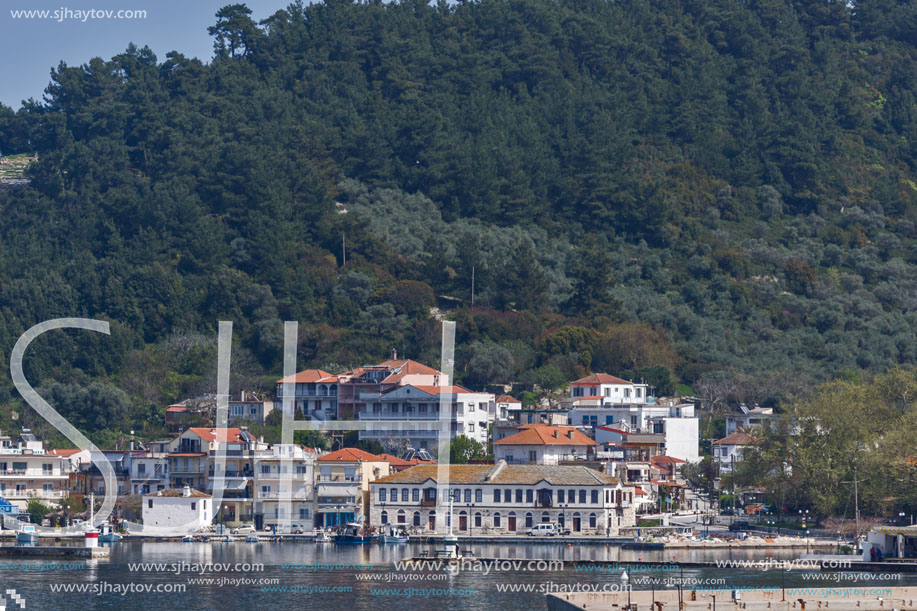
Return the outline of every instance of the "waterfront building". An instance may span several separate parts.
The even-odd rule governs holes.
[[[389,475],[390,471],[389,463],[383,458],[355,448],[344,448],[316,458],[317,470],[315,485],[314,525],[318,528],[327,528],[349,523],[363,522],[368,518],[370,505],[369,500],[370,482]]]
[[[21,510],[25,510],[30,499],[37,498],[55,505],[68,496],[71,465],[69,457],[46,451],[42,442],[28,429],[24,429],[17,438],[0,434],[0,497],[4,498]]]
[[[256,452],[254,459],[254,521],[257,528],[280,524],[288,519],[293,527],[309,531],[313,530],[314,488],[316,455],[314,451],[295,444],[275,444],[269,449]]]
[[[448,465],[448,484],[453,500],[454,532],[459,535],[500,535],[523,534],[526,529],[543,522],[554,522],[576,534],[612,536],[619,534],[621,528],[635,525],[634,487],[625,485],[617,478],[584,466],[509,465],[502,460],[493,465]],[[370,520],[374,526],[391,525],[408,528],[421,535],[448,532],[449,498],[439,498],[439,467],[435,465],[420,465],[372,482]]]
[[[178,528],[187,527],[191,530],[199,530],[210,524],[213,516],[212,498],[209,494],[193,489],[186,485],[179,489],[166,489],[142,496],[142,521],[145,526],[164,528]]]
[[[746,432],[740,431],[736,431],[721,439],[717,440],[712,443],[713,456],[714,463],[718,466],[720,473],[731,473],[736,463],[740,463],[744,457],[745,448],[749,445],[754,442],[754,437]]]

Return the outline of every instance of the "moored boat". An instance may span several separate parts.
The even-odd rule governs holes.
[[[17,534],[17,543],[22,544],[34,544],[38,542],[38,534],[35,529],[35,526],[30,524],[25,524],[18,529]]]
[[[339,532],[334,535],[333,539],[335,543],[344,544],[359,544],[370,543],[376,539],[372,534],[371,530],[358,523],[351,523],[343,526]]]
[[[99,535],[98,539],[100,543],[115,543],[121,541],[122,537],[123,536],[113,531],[110,525],[106,524],[102,524],[99,528]]]

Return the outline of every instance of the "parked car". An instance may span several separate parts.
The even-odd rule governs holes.
[[[558,534],[558,529],[556,525],[552,523],[541,523],[533,526],[525,531],[525,535],[536,536],[554,536]]]
[[[731,531],[745,531],[750,530],[751,526],[749,522],[743,521],[737,521],[729,525],[728,530]]]
[[[256,532],[255,526],[251,525],[242,525],[231,530],[231,534],[252,534]]]

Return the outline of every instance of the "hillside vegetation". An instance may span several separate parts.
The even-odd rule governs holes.
[[[118,56],[55,69],[43,101],[30,100],[17,112],[0,105],[0,154],[38,154],[28,171],[30,186],[0,192],[0,366],[24,329],[60,315],[110,319],[113,337],[59,331],[34,342],[27,370],[34,385],[77,384],[106,395],[104,416],[82,416],[86,430],[136,428],[153,435],[167,402],[214,387],[215,330],[219,319],[235,322],[234,387],[267,389],[282,367],[282,320],[300,320],[300,366],[343,367],[377,361],[391,350],[436,365],[440,333],[431,307],[458,321],[458,381],[472,386],[511,381],[550,387],[594,369],[646,379],[669,393],[679,381],[714,399],[774,402],[815,382],[917,363],[917,176],[917,105],[917,8],[913,1],[797,2],[778,0],[593,1],[497,0],[430,5],[420,1],[355,3],[333,0],[318,5],[295,4],[257,25],[242,4],[221,9],[212,28],[216,57],[208,64],[173,53],[158,59],[139,41]],[[17,401],[8,378],[0,394],[6,419]],[[87,410],[84,396],[60,411]]]

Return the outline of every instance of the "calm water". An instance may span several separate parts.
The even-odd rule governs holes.
[[[113,545],[111,559],[86,561],[83,569],[42,571],[0,568],[0,591],[12,587],[26,599],[27,609],[141,609],[145,611],[181,609],[256,609],[278,605],[312,609],[345,609],[351,611],[390,609],[445,609],[468,610],[489,609],[538,611],[545,608],[543,593],[499,593],[498,584],[531,584],[622,583],[618,574],[575,571],[571,568],[550,572],[492,572],[487,575],[467,571],[441,579],[439,573],[424,573],[421,580],[384,582],[387,575],[404,575],[395,571],[394,562],[431,548],[424,545],[377,546],[341,546],[306,543],[233,543],[125,543]],[[614,546],[510,545],[469,545],[478,556],[525,559],[670,560],[674,555],[677,560],[711,561],[719,559],[760,559],[770,554],[748,550],[649,552],[623,549]],[[657,579],[683,578],[687,580],[725,579],[727,586],[781,585],[780,571],[755,571],[703,569],[651,575]],[[171,564],[265,564],[264,572],[175,573]],[[412,597],[384,595],[370,590],[417,589],[473,589],[475,594],[466,596],[416,594]],[[787,587],[838,586],[830,574],[821,575],[817,581],[803,580],[801,573],[785,573]],[[185,585],[184,593],[136,592],[121,595],[114,589],[132,584],[138,586]],[[271,587],[257,584],[227,585],[226,579],[279,579],[279,587],[300,587],[300,592],[261,591]],[[283,563],[372,564],[372,568],[340,568],[316,571],[282,567]],[[109,590],[103,593],[52,593],[51,584],[89,584]],[[847,581],[839,585],[917,585],[916,577],[905,575],[901,581]],[[166,570],[130,571],[127,563],[161,563]],[[353,588],[350,592],[308,592],[303,589],[316,586]],[[224,579],[224,585],[188,582],[201,578]],[[649,584],[639,584],[639,575],[631,575],[633,589],[650,588]],[[795,559],[797,552],[781,552],[776,558]],[[357,575],[374,574],[378,581],[358,580]],[[0,567],[6,562],[18,562],[14,559],[0,559]]]

